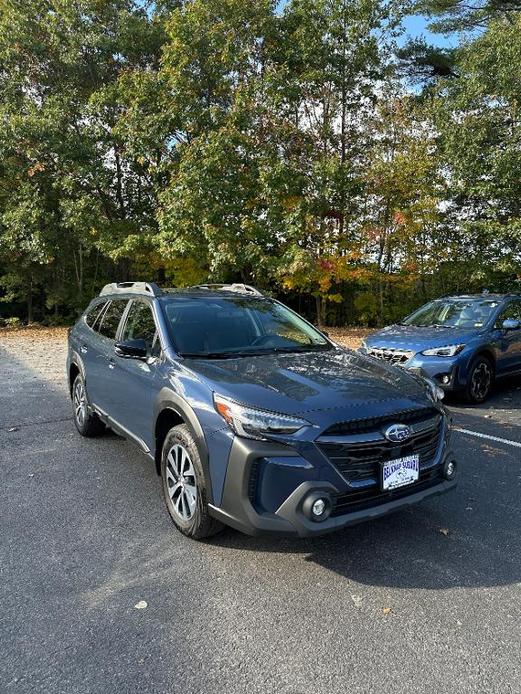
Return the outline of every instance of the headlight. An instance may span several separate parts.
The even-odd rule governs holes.
[[[294,434],[305,426],[309,427],[310,423],[303,419],[247,407],[225,397],[214,393],[214,407],[235,433],[241,436],[253,439],[262,440],[271,434]]]
[[[452,357],[460,353],[464,349],[465,345],[463,344],[454,344],[425,350],[421,352],[422,355],[429,356]]]
[[[427,394],[430,399],[434,402],[438,402],[442,400],[445,396],[445,392],[435,382],[428,378],[423,377],[427,385]]]

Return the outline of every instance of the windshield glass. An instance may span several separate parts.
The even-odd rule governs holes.
[[[294,313],[285,307],[271,300],[246,297],[219,297],[209,296],[201,297],[179,296],[165,298],[163,302],[167,320],[176,349],[183,356],[202,356],[216,358],[228,356],[242,356],[275,352],[296,352],[330,348],[330,344],[320,333]]]
[[[486,299],[451,299],[434,301],[424,306],[403,321],[402,325],[409,325],[421,327],[437,326],[463,328],[478,328],[485,325],[499,304],[498,300]]]

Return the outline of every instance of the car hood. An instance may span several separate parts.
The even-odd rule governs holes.
[[[476,336],[476,330],[458,328],[405,326],[401,325],[391,325],[369,336],[365,341],[368,347],[401,349],[416,352],[422,351],[426,349],[465,342]]]
[[[187,359],[183,364],[214,391],[250,406],[290,414],[300,414],[310,421],[320,424],[332,420],[377,416],[399,410],[432,405],[424,386],[418,379],[401,369],[351,351],[337,348],[328,351],[292,354],[274,354],[217,360]]]

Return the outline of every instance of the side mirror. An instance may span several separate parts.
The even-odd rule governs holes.
[[[516,319],[507,319],[503,322],[502,326],[503,330],[509,331],[513,330],[517,330],[521,328],[521,321],[520,321]]]
[[[129,339],[122,342],[116,342],[114,349],[116,355],[123,358],[134,359],[146,359],[148,351],[146,341],[143,339]]]

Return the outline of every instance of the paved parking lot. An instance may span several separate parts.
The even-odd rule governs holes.
[[[323,538],[309,540],[253,539],[229,530],[207,543],[193,543],[175,532],[163,507],[159,481],[149,461],[128,443],[112,434],[98,440],[82,440],[74,431],[63,377],[64,337],[28,341],[0,337],[0,643],[0,692],[84,693],[88,694],[227,692],[335,693],[448,692],[521,692],[521,380],[504,384],[487,405],[476,409],[452,405],[458,431],[453,435],[462,478],[456,491],[390,517]],[[142,600],[148,604],[143,610],[135,607]]]

